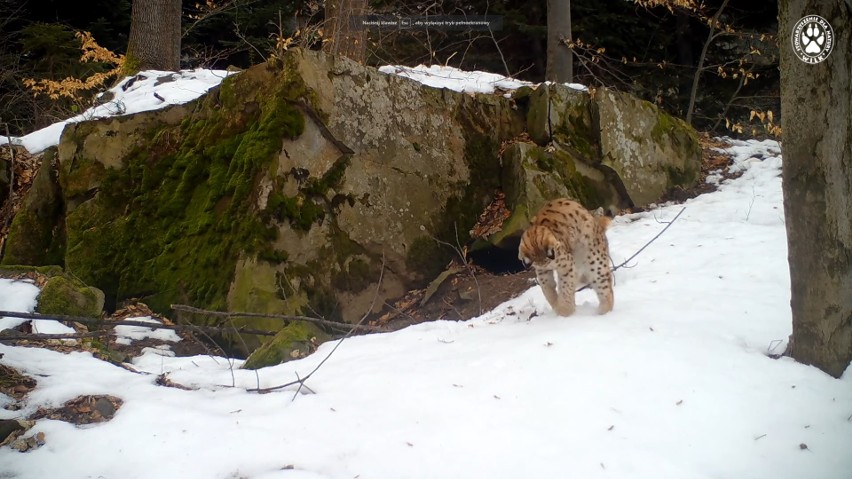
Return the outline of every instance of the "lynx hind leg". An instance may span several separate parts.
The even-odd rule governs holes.
[[[546,299],[551,306],[551,307],[555,309],[557,304],[557,296],[556,283],[554,279],[554,272],[551,270],[542,270],[536,269],[536,277]]]
[[[612,273],[609,270],[597,276],[591,285],[597,296],[599,304],[598,313],[602,315],[612,311],[614,304],[614,297]]]
[[[573,267],[573,261],[570,259],[564,267],[557,269],[557,273],[559,281],[558,301],[554,309],[559,316],[570,316],[575,312],[576,308],[575,298],[576,288],[576,284],[575,271]]]

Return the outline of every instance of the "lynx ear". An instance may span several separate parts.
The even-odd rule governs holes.
[[[547,257],[552,260],[555,259],[555,252],[553,248],[548,248],[547,253]]]
[[[523,256],[520,257],[520,258],[525,268],[529,268],[531,264],[531,262],[527,257]]]

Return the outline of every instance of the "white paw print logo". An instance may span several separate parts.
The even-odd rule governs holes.
[[[834,33],[831,25],[822,17],[815,15],[807,15],[798,21],[794,27],[792,34],[792,40],[793,52],[801,61],[811,64],[816,64],[822,62],[828,57],[832,50],[834,45]]]
[[[818,54],[822,51],[825,40],[825,33],[817,23],[809,23],[802,32],[801,36],[802,46],[803,44],[805,53],[812,55]]]

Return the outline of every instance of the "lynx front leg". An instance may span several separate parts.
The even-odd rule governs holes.
[[[575,311],[576,273],[572,256],[569,255],[565,262],[560,262],[556,271],[559,282],[558,299],[557,304],[554,308],[558,315],[563,316],[571,316]]]
[[[542,270],[536,269],[536,277],[539,284],[540,285],[546,299],[552,308],[556,309],[557,301],[556,283],[554,279],[554,272],[551,270]]]

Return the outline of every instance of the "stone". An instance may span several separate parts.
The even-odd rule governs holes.
[[[646,206],[658,200],[668,190],[675,187],[690,187],[697,181],[700,170],[702,152],[696,132],[683,121],[672,117],[648,102],[614,90],[602,89],[595,92],[593,111],[599,130],[603,164],[611,168],[619,177],[633,205]]]
[[[104,293],[98,288],[87,286],[79,281],[64,275],[56,275],[48,279],[42,289],[37,299],[38,303],[36,312],[46,315],[63,315],[96,318],[100,317],[104,307]]]
[[[290,360],[302,358],[313,352],[317,345],[329,338],[329,336],[312,323],[301,321],[294,321],[283,328],[274,337],[252,353],[243,365],[242,369],[259,369],[264,367],[277,365]]]
[[[64,239],[62,197],[55,165],[56,148],[50,148],[43,153],[42,164],[35,176],[29,191],[22,201],[21,205],[12,222],[1,264],[6,265],[30,265],[37,266],[62,264],[64,260]]]

